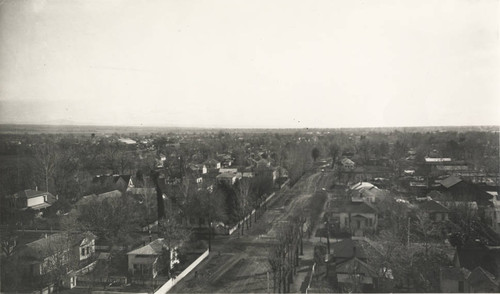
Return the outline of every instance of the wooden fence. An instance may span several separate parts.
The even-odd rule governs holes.
[[[169,280],[157,290],[153,293],[156,294],[164,294],[168,292],[168,291],[180,281],[205,259],[209,254],[209,250],[207,250],[200,256],[183,271],[176,277]]]

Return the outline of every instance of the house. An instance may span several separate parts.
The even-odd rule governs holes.
[[[500,198],[497,191],[487,191],[487,193],[491,195],[492,199],[490,200],[492,204],[491,206],[486,208],[485,211],[485,215],[492,221],[489,225],[496,233],[500,233]]]
[[[500,292],[499,281],[499,277],[494,277],[491,273],[479,266],[471,272],[467,280],[468,292],[473,293],[496,293]]]
[[[456,267],[463,267],[471,271],[478,267],[480,267],[497,277],[500,276],[500,246],[491,246],[485,245],[475,241],[470,241],[465,244],[461,246],[458,246],[455,250],[455,254],[453,258],[453,262]]]
[[[170,254],[170,268],[173,268],[174,265],[179,262],[177,255],[177,247],[170,250],[163,238],[159,238],[139,248],[133,250],[127,253],[128,263],[128,271],[133,275],[148,278],[155,278],[162,269],[159,260],[160,256],[166,252]]]
[[[354,236],[364,236],[366,232],[376,231],[378,223],[378,215],[376,209],[368,203],[364,202],[351,202],[339,206],[335,205],[330,205],[326,214],[331,225],[339,230],[348,232]]]
[[[205,162],[205,166],[210,170],[217,170],[221,168],[221,162],[215,159],[210,159],[206,161]]]
[[[351,239],[347,239],[331,244],[332,254],[328,255],[327,265],[330,273],[328,278],[331,279],[336,288],[341,291],[353,290],[353,286],[355,284],[361,287],[358,289],[354,289],[357,292],[366,291],[368,292],[372,291],[374,286],[377,282],[377,270],[367,263],[370,256],[365,249],[371,245],[363,241],[356,241]]]
[[[342,159],[341,162],[342,167],[346,170],[354,170],[355,166],[355,163],[350,159],[346,157]]]
[[[452,267],[440,267],[440,290],[444,293],[498,293],[500,290],[499,278],[497,278],[492,274],[480,266],[479,266],[470,271],[464,268]]]
[[[105,185],[109,185],[114,186],[114,188],[124,192],[125,191],[129,188],[134,187],[134,184],[131,175],[120,175],[117,174],[113,175],[97,175],[93,178],[92,183],[96,184]]]
[[[440,203],[433,200],[428,200],[422,202],[418,204],[419,209],[423,212],[425,216],[429,218],[430,220],[438,222],[441,221],[445,221],[449,219],[449,209]]]
[[[119,138],[118,140],[123,143],[127,144],[128,145],[135,145],[137,142],[136,141],[129,138]]]
[[[228,173],[232,173],[234,174],[238,173],[238,169],[236,168],[220,168],[219,171],[220,174]]]
[[[98,194],[92,194],[84,196],[75,204],[75,207],[77,207],[88,204],[94,201],[98,201],[101,202],[105,200],[116,199],[120,199],[118,198],[122,197],[122,192],[121,192],[117,190],[114,190],[109,192]]]
[[[370,203],[374,203],[378,199],[385,197],[388,193],[385,191],[380,189],[374,185],[370,183],[366,182],[359,182],[354,184],[349,187],[348,192],[350,194],[352,202],[360,202],[365,201]]]
[[[443,201],[476,202],[480,206],[490,206],[491,204],[490,200],[493,196],[489,194],[477,185],[467,181],[465,181],[458,177],[454,176],[450,176],[440,181],[440,187],[437,189],[442,193],[444,197]]]
[[[57,196],[54,196],[49,192],[27,189],[6,197],[9,206],[13,208],[24,210],[29,208],[35,210],[39,210],[44,209],[51,206],[57,200]]]
[[[222,173],[218,175],[217,174],[216,181],[219,183],[225,183],[230,185],[234,185],[235,184],[237,180],[241,179],[242,177],[241,173]]]
[[[208,171],[206,165],[202,164],[190,164],[188,165],[188,169],[191,173],[202,174],[206,174]]]
[[[470,274],[470,271],[464,268],[454,267],[440,267],[440,289],[442,293],[463,293],[467,292],[465,285],[466,281]]]
[[[155,199],[156,195],[156,188],[152,187],[145,187],[141,188],[128,188],[127,190],[127,194],[131,196],[135,199],[140,203],[142,203],[145,201],[152,201]]]
[[[50,235],[45,234],[42,238],[24,245],[18,250],[17,254],[24,266],[24,272],[30,276],[34,277],[43,275],[49,273],[54,270],[64,268],[68,271],[78,268],[82,264],[94,256],[95,250],[95,242],[96,236],[90,232],[82,233],[58,233]]]

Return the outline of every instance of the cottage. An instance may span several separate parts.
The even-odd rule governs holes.
[[[346,170],[354,170],[355,166],[355,163],[350,159],[346,157],[342,159],[341,162],[342,167]]]
[[[430,220],[438,222],[448,220],[449,210],[449,209],[438,202],[437,202],[433,200],[428,200],[422,202],[418,204],[419,209],[423,212],[425,216],[429,218]]]
[[[363,241],[355,241],[351,239],[346,239],[339,242],[332,243],[331,248],[333,253],[328,256],[327,265],[330,270],[329,277],[340,291],[354,291],[358,292],[365,291],[372,291],[378,277],[377,270],[368,264],[369,254],[363,249],[371,246]],[[353,285],[357,284],[361,288],[353,289]],[[390,269],[386,272],[390,273]]]
[[[159,259],[162,254],[170,254],[170,268],[173,268],[174,265],[179,262],[177,255],[177,246],[171,250],[170,249],[163,238],[159,238],[141,247],[127,253],[128,263],[128,271],[133,275],[148,278],[155,278],[162,269],[159,263]]]
[[[57,199],[57,197],[48,192],[35,190],[27,189],[6,197],[8,201],[8,205],[14,208],[21,209],[23,210],[29,208],[35,210],[39,210],[47,208],[51,206]]]

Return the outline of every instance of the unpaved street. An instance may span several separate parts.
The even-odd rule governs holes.
[[[237,231],[231,236],[217,237],[213,244],[212,251],[207,259],[173,288],[170,292],[174,293],[185,292],[222,292],[226,293],[259,292],[267,292],[268,283],[267,274],[269,268],[267,259],[269,246],[274,242],[276,231],[282,221],[286,220],[294,208],[305,204],[315,191],[327,186],[332,183],[332,173],[315,173],[304,177],[291,189],[287,191],[259,218],[257,223],[253,223],[251,228],[245,231],[245,235],[239,238]],[[272,276],[270,276],[269,286],[272,292]]]

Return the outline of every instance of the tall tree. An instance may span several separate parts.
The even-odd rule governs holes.
[[[317,158],[318,159],[320,155],[320,150],[316,147],[315,146],[312,150],[311,156],[312,156],[314,162],[316,162]]]

